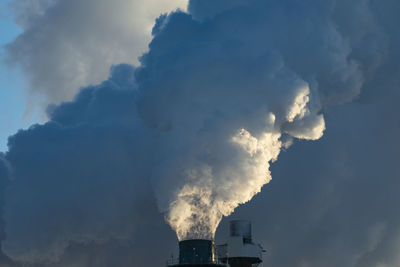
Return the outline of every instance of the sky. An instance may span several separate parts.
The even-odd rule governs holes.
[[[400,196],[400,168],[398,162],[400,126],[398,103],[400,95],[400,35],[398,31],[400,7],[398,0],[189,0],[86,0],[11,0],[2,3],[1,26],[2,60],[0,78],[0,128],[1,132],[0,167],[0,265],[6,267],[163,266],[173,251],[176,255],[177,241],[193,238],[215,239],[224,243],[230,219],[250,219],[253,224],[253,238],[266,249],[263,266],[343,267],[396,267],[400,265],[400,217],[398,211]]]
[[[0,123],[0,151],[7,151],[7,140],[9,136],[20,129],[29,127],[31,124],[42,121],[41,111],[31,109],[29,112],[27,106],[28,101],[25,90],[27,86],[27,83],[18,67],[14,68],[9,68],[4,61],[5,61],[5,57],[4,46],[12,41],[21,33],[21,29],[15,24],[9,9],[7,5],[9,1],[2,0],[0,5],[1,9],[0,21],[1,37],[0,35],[1,54],[0,91],[0,104],[1,108]]]

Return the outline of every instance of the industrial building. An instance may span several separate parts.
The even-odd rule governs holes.
[[[172,267],[254,267],[259,265],[262,261],[262,256],[263,248],[258,244],[253,243],[252,238],[251,222],[243,220],[235,220],[230,222],[230,234],[226,243],[215,246],[214,241],[212,240],[198,239],[185,240],[179,242],[179,259],[172,259],[167,262],[167,266]]]

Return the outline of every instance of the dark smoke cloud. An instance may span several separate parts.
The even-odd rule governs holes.
[[[5,212],[8,241],[2,245],[7,254],[23,262],[26,261],[39,266],[143,266],[145,261],[154,262],[154,266],[162,264],[169,255],[169,250],[149,261],[152,251],[173,246],[175,242],[174,235],[163,221],[163,216],[158,212],[151,188],[148,165],[151,147],[147,140],[151,135],[141,126],[136,114],[133,68],[128,65],[120,65],[112,68],[110,79],[100,85],[87,88],[81,91],[72,102],[49,108],[50,121],[43,125],[36,125],[11,137],[9,141],[10,150],[7,154],[7,160],[12,163],[15,179],[7,189],[7,203]],[[157,235],[159,239],[156,243],[148,241],[151,235]]]
[[[3,208],[5,204],[5,199],[4,194],[7,186],[9,185],[11,177],[11,171],[9,163],[5,158],[3,153],[0,153],[0,211],[2,215],[4,212]],[[0,252],[0,266],[6,265],[7,266],[11,264],[12,264],[12,262],[1,250]],[[0,242],[4,241],[5,237],[5,227],[4,220],[3,216],[1,217],[0,218]]]
[[[255,225],[256,231],[255,235],[264,245],[267,250],[265,257],[267,262],[266,266],[317,266],[398,266],[399,260],[397,249],[399,245],[399,227],[400,223],[397,208],[399,197],[399,178],[400,169],[396,161],[396,156],[400,148],[397,139],[400,132],[399,119],[392,112],[397,109],[394,105],[386,106],[393,101],[388,100],[381,104],[372,104],[365,106],[357,104],[348,105],[328,111],[327,122],[328,130],[324,138],[314,143],[296,143],[291,149],[284,153],[272,168],[273,180],[250,204],[240,208],[234,216],[247,218],[251,218]],[[382,131],[390,120],[390,131]],[[226,230],[221,229],[220,236]]]
[[[193,181],[198,188],[209,188],[208,182],[218,181],[211,186],[220,199],[211,197],[213,205],[220,200],[231,200],[230,194],[238,188],[246,189],[245,181],[251,181],[252,161],[223,141],[231,130],[243,127],[256,137],[262,132],[281,133],[282,151],[278,160],[271,164],[272,180],[252,201],[239,207],[231,217],[225,218],[217,234],[217,240],[222,240],[226,230],[226,221],[233,217],[250,218],[254,224],[256,241],[262,242],[267,250],[265,266],[307,266],[392,267],[399,265],[400,219],[397,210],[400,193],[398,156],[400,127],[398,108],[400,76],[400,40],[398,32],[400,4],[396,1],[260,1],[191,0],[188,14],[180,12],[158,18],[149,52],[144,55],[138,68],[127,65],[113,66],[109,79],[99,85],[85,88],[72,101],[48,108],[50,121],[43,125],[36,125],[11,137],[9,141],[9,152],[0,160],[0,177],[3,189],[7,187],[3,206],[6,238],[3,242],[4,253],[18,261],[26,261],[38,266],[160,266],[177,244],[174,235],[162,221],[168,208],[181,184]],[[209,168],[197,169],[199,162],[223,173],[228,170],[241,172],[243,166],[249,167],[244,178],[237,180],[238,187],[208,173]],[[318,139],[314,130],[322,115],[327,129],[323,138],[313,142],[295,139]],[[310,90],[306,106],[292,104],[306,84]],[[179,172],[188,166],[200,171],[200,179],[192,172],[189,180]],[[249,150],[254,140],[243,133],[239,143]],[[274,127],[270,128],[268,112],[276,114]],[[225,191],[218,188],[219,183],[231,186]],[[211,177],[204,186],[203,177]],[[268,92],[258,90],[261,84]],[[293,115],[293,106],[300,112]],[[250,164],[235,164],[242,161]]]

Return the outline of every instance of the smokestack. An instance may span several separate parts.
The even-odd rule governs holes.
[[[192,240],[185,240],[179,242],[179,252],[180,250],[179,259],[179,264],[212,264],[214,261],[214,244],[212,240],[194,239]]]
[[[174,262],[177,260],[172,259],[167,262],[167,266],[174,267],[184,266],[187,267],[226,267],[226,265],[218,265],[215,256],[215,248],[213,240],[201,239],[190,239],[190,240],[179,241],[179,258],[178,262]]]
[[[252,237],[252,235],[251,222],[246,220],[235,220],[230,222],[230,236],[233,237],[241,237],[243,238],[243,242],[247,243],[251,243]]]
[[[252,243],[251,225],[251,221],[241,220],[235,220],[230,222],[230,235],[226,244],[220,245],[217,246],[217,254],[219,259],[222,263],[227,264],[231,267],[252,267],[256,266],[262,262],[262,254],[263,250],[261,245]]]
[[[167,266],[172,267],[239,267],[254,267],[259,265],[262,261],[262,254],[263,250],[261,245],[252,243],[252,231],[251,222],[246,220],[235,220],[230,222],[230,234],[227,243],[222,245],[218,245],[215,250],[214,240],[205,239],[192,239],[181,241],[179,243],[179,259],[172,259],[167,262]]]

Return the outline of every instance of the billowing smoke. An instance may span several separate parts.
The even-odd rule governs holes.
[[[44,104],[61,102],[71,100],[81,87],[99,83],[107,78],[109,69],[112,64],[128,63],[137,64],[137,59],[147,48],[148,43],[151,39],[151,30],[155,19],[163,12],[170,12],[179,8],[186,9],[187,0],[116,0],[111,2],[107,0],[12,0],[9,5],[14,11],[16,22],[24,31],[18,38],[7,46],[8,62],[13,65],[19,64],[25,72],[26,76],[29,80],[32,103],[37,105],[38,99]]]
[[[212,238],[222,217],[231,214],[237,206],[250,200],[270,179],[269,164],[278,158],[282,146],[288,147],[293,138],[312,140],[320,138],[325,128],[324,118],[320,111],[325,106],[348,101],[358,95],[362,81],[362,75],[355,60],[349,57],[350,49],[331,23],[321,14],[314,30],[309,32],[302,17],[298,19],[273,15],[285,5],[272,2],[254,1],[225,11],[211,18],[196,20],[190,15],[179,12],[159,19],[153,31],[155,35],[148,53],[142,57],[142,65],[137,72],[137,82],[140,93],[139,112],[147,125],[158,132],[157,161],[152,175],[161,210],[167,211],[167,220],[177,233],[179,239],[196,238]],[[279,46],[288,38],[272,27],[277,24],[304,37],[301,43],[291,45],[290,54],[297,50],[305,58],[312,59],[314,64],[309,66],[285,61],[289,52]],[[206,1],[194,2],[189,6],[194,18],[202,16],[197,13],[198,6],[211,4]],[[312,43],[307,40],[307,35],[317,34],[321,37]],[[291,3],[291,8],[306,8],[301,4]]]
[[[6,191],[5,220],[7,237],[3,243],[3,250],[12,258],[45,266],[107,266],[107,256],[112,259],[131,246],[131,240],[145,240],[141,233],[164,233],[167,244],[170,238],[158,224],[161,215],[154,210],[156,205],[179,238],[213,238],[221,219],[231,214],[238,206],[251,200],[271,179],[271,167],[281,153],[300,140],[319,140],[329,127],[327,115],[346,116],[346,111],[355,115],[340,121],[349,128],[349,118],[360,119],[351,108],[342,112],[328,112],[352,101],[367,101],[365,95],[379,95],[376,90],[382,84],[395,89],[399,68],[387,68],[393,64],[388,55],[397,55],[398,38],[389,38],[393,22],[382,19],[381,11],[400,6],[393,1],[386,5],[375,1],[218,0],[191,0],[187,12],[177,11],[157,18],[148,52],[143,55],[138,66],[122,65],[112,67],[110,78],[101,84],[82,89],[72,101],[48,108],[49,122],[17,133],[9,139],[9,149],[4,160],[12,169],[13,181]],[[281,172],[302,180],[295,180],[301,194],[311,188],[299,164],[317,167],[319,153],[308,157],[307,144],[301,143],[301,147]],[[328,261],[312,259],[312,252],[304,259],[299,255],[293,263],[284,257],[275,261],[276,266],[330,266]],[[268,235],[278,241],[279,225],[294,222],[293,218],[287,221],[276,219],[275,227],[268,228]],[[313,215],[294,213],[298,217],[318,221],[324,208],[315,209]],[[101,255],[105,259],[100,262],[81,260],[83,252],[90,251],[90,255]],[[377,222],[371,231],[375,241],[384,231],[385,225]],[[128,258],[120,266],[145,266],[139,260]],[[282,206],[296,196],[282,196]],[[281,201],[278,191],[269,206]],[[365,254],[352,255],[354,264]],[[323,147],[337,147],[340,140]],[[332,195],[329,188],[322,192]],[[291,167],[300,173],[291,173]],[[290,242],[288,236],[282,242]],[[338,266],[347,266],[343,261]]]
[[[227,216],[240,204],[249,201],[270,180],[269,163],[276,160],[282,146],[281,136],[286,134],[289,141],[292,136],[307,139],[318,139],[325,128],[323,116],[317,114],[318,109],[314,110],[309,103],[312,96],[308,84],[284,67],[279,60],[271,56],[264,66],[257,65],[258,71],[247,80],[241,77],[242,72],[255,71],[251,69],[255,59],[249,59],[248,64],[235,56],[236,52],[227,54],[214,43],[212,50],[212,57],[204,55],[202,49],[198,47],[188,52],[190,58],[183,61],[195,66],[183,66],[185,75],[177,85],[166,86],[164,90],[183,92],[183,100],[178,93],[179,101],[164,109],[158,100],[153,104],[146,104],[145,117],[149,123],[156,122],[155,128],[161,128],[162,135],[161,151],[156,155],[167,155],[160,162],[153,177],[157,194],[162,210],[167,211],[167,220],[177,233],[179,239],[194,238],[213,238],[216,229],[222,217]],[[220,72],[219,60],[233,67],[226,67]],[[143,99],[147,99],[147,93],[153,94],[150,88],[145,90]],[[229,88],[229,97],[222,92],[220,88]],[[198,60],[191,58],[194,53],[200,54]],[[172,145],[178,150],[174,153],[165,153],[173,150]],[[198,72],[207,69],[207,74]],[[209,48],[205,46],[206,54]],[[184,17],[188,15],[179,14]]]

